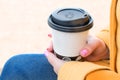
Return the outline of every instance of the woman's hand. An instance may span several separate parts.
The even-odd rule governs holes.
[[[80,55],[85,59],[83,60],[92,61],[97,61],[105,59],[108,59],[109,57],[109,50],[105,43],[103,42],[105,41],[103,41],[98,38],[93,36],[89,36],[87,42],[87,43],[80,51]],[[53,66],[54,70],[56,73],[57,74],[61,67],[66,61],[61,60],[56,57],[53,53],[53,46],[51,41],[50,45],[45,52],[45,54],[50,64]],[[50,35],[49,33],[49,37],[53,37]]]
[[[105,43],[104,42],[104,41],[94,36],[89,36],[87,42],[87,44],[80,50],[80,54],[85,60],[90,61],[97,61],[105,59],[109,59],[109,50]]]

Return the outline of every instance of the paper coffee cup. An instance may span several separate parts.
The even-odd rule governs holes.
[[[75,60],[79,55],[80,57],[80,50],[86,43],[86,42],[88,35],[89,30],[93,25],[93,21],[91,17],[87,12],[82,9],[74,8],[66,8],[64,9],[59,9],[55,11],[49,16],[48,21],[49,26],[52,28],[52,36],[53,48],[55,53],[58,58],[60,58],[64,60]]]

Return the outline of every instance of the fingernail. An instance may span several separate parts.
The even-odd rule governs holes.
[[[51,46],[52,45],[49,45],[46,50],[48,51],[52,51]]]
[[[51,51],[51,49],[49,47],[45,50],[50,51]]]
[[[48,37],[52,37],[51,34],[48,34]]]
[[[49,51],[49,48],[45,49]]]
[[[88,52],[89,51],[85,49],[83,50],[82,50],[80,54],[81,54],[81,56],[85,57]]]

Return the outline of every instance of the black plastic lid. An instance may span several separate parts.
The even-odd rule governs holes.
[[[75,8],[66,8],[64,9],[59,9],[53,12],[50,16],[48,20],[48,22],[49,26],[53,28],[54,29],[65,32],[79,32],[84,31],[90,29],[93,25],[93,21],[89,14],[85,11],[83,9]]]

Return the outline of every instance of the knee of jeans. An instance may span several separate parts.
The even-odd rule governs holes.
[[[45,56],[46,55],[40,54],[23,54],[21,55],[17,55],[12,57],[7,61],[5,65],[2,73],[2,78],[4,75],[4,77],[8,76],[6,77],[10,76],[9,77],[11,76],[12,78],[16,76],[18,77],[22,77],[20,76],[24,77],[25,80],[30,80],[29,78],[34,75],[35,76],[38,74],[40,74],[42,72],[47,72],[48,74],[48,71],[53,73],[52,67],[47,60]],[[19,79],[22,80],[24,79]],[[39,75],[37,75],[39,76],[41,75]]]
[[[10,58],[10,60],[9,58],[5,64],[6,65],[17,65],[17,64],[21,65],[25,63],[25,62],[36,61],[40,60],[41,59],[46,59],[44,55],[45,54],[21,54],[13,56]]]
[[[29,72],[26,70],[29,70],[36,65],[37,65],[38,62],[39,64],[41,59],[39,58],[45,59],[45,56],[42,54],[19,54],[21,55],[16,55],[7,60],[7,61],[4,66],[2,72],[2,74],[10,73],[10,72],[14,73],[24,71],[21,73],[25,72]]]
[[[20,59],[21,59],[23,55],[16,55],[11,57],[10,57],[6,62],[3,68],[3,71],[5,69],[9,69],[18,64],[19,62],[20,64]]]
[[[13,68],[14,66],[14,68],[18,67],[16,68],[20,67],[21,68],[27,66],[29,67],[30,66],[38,64],[39,65],[45,63],[49,64],[48,63],[48,62],[44,54],[19,54],[21,55],[16,55],[12,57],[5,63],[4,67],[6,67]]]

